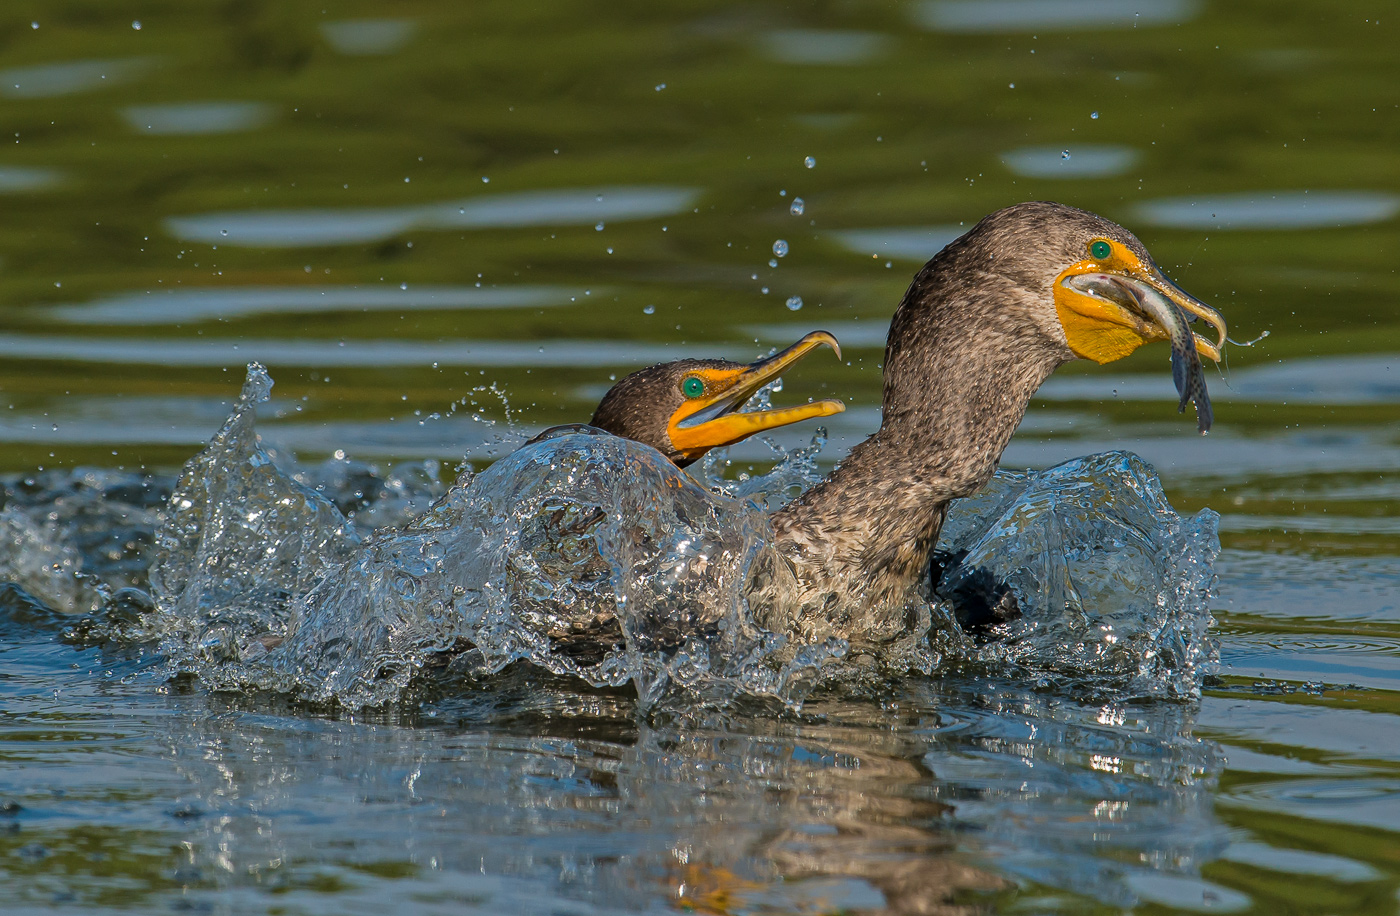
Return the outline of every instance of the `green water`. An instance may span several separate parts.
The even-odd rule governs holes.
[[[1162,346],[1107,367],[1069,365],[1045,386],[1003,463],[1040,466],[1108,447],[1134,449],[1159,468],[1177,509],[1221,511],[1220,676],[1198,706],[1129,708],[1128,725],[1021,686],[914,682],[884,704],[833,700],[796,722],[761,714],[725,724],[637,722],[627,699],[522,683],[361,720],[122,682],[123,662],[6,625],[0,644],[0,805],[0,872],[18,910],[366,911],[412,902],[425,912],[972,912],[1120,911],[1395,912],[1400,878],[1400,154],[1400,23],[1389,3],[1006,0],[937,3],[695,4],[172,2],[130,3],[7,3],[0,27],[0,472],[93,466],[171,471],[217,429],[251,359],[266,362],[278,382],[264,434],[307,458],[485,460],[542,427],[585,419],[611,377],[675,355],[752,357],[823,326],[842,338],[847,365],[817,353],[792,374],[780,399],[841,396],[851,409],[831,422],[831,461],[877,424],[883,329],[914,269],[941,244],[991,210],[1025,199],[1054,199],[1095,211],[1136,231],[1173,279],[1227,316],[1235,339],[1226,376],[1209,376],[1218,424],[1205,440],[1178,414]],[[1025,789],[1004,763],[1024,758],[1063,774]],[[772,461],[764,445],[735,449],[734,472]],[[1157,765],[1186,777],[1132,783]]]

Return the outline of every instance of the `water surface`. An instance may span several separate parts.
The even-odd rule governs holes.
[[[825,467],[877,425],[884,327],[918,263],[989,211],[1020,200],[1055,199],[1094,210],[1135,230],[1174,280],[1224,313],[1241,341],[1211,384],[1218,423],[1204,440],[1176,413],[1165,348],[1146,348],[1113,367],[1067,366],[1037,397],[1003,464],[1042,467],[1108,448],[1134,450],[1157,468],[1178,511],[1222,513],[1215,611],[1221,666],[1199,701],[1094,700],[1064,686],[974,669],[908,676],[875,693],[817,694],[796,711],[755,701],[722,711],[640,711],[635,694],[514,668],[490,681],[430,680],[390,707],[354,713],[151,677],[147,650],[109,644],[9,587],[0,591],[0,880],[19,912],[500,912],[543,913],[1394,912],[1400,883],[1400,661],[1400,296],[1395,152],[1400,22],[1385,3],[1287,5],[1075,0],[625,7],[422,2],[384,11],[303,3],[114,7],[53,0],[0,25],[6,145],[0,157],[0,461],[10,500],[43,500],[35,528],[3,527],[0,554],[48,557],[40,570],[75,602],[92,598],[70,564],[82,552],[135,579],[165,490],[106,486],[104,473],[171,475],[220,426],[253,359],[279,380],[261,430],[304,464],[374,462],[379,482],[436,460],[443,480],[463,458],[480,468],[545,426],[583,420],[612,377],[679,354],[752,358],[819,326],[839,334],[847,363],[812,358],[791,375],[779,399],[841,396],[851,409],[831,420]],[[730,453],[729,475],[764,471],[779,453],[757,440]],[[788,449],[811,437],[801,428],[775,438]]]

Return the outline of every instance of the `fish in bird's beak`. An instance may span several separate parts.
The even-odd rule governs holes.
[[[710,449],[736,443],[757,433],[813,418],[825,417],[844,411],[844,404],[840,400],[826,399],[798,406],[740,413],[739,409],[759,390],[817,347],[830,346],[840,358],[838,339],[826,331],[813,331],[785,350],[740,369],[701,369],[688,374],[681,382],[681,390],[687,401],[670,418],[667,431],[676,449],[692,460]]]
[[[1173,378],[1180,397],[1179,410],[1192,400],[1196,405],[1199,431],[1209,430],[1213,417],[1200,361],[1202,355],[1219,362],[1227,333],[1225,321],[1218,312],[1187,294],[1165,277],[1151,260],[1144,260],[1121,243],[1097,238],[1088,245],[1090,257],[1070,266],[1055,279],[1054,302],[1068,343],[1075,354],[1102,364],[1124,357],[1147,341],[1167,339],[1172,343]],[[1192,332],[1188,325],[1200,317],[1218,332],[1219,339],[1214,342]]]

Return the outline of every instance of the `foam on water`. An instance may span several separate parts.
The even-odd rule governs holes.
[[[258,440],[255,409],[269,398],[272,381],[256,363],[229,419],[173,486],[143,481],[142,494],[172,493],[163,517],[123,501],[116,488],[90,481],[79,500],[56,484],[7,490],[0,574],[46,606],[98,620],[114,608],[146,610],[133,625],[95,627],[114,638],[158,647],[161,676],[193,675],[214,689],[269,690],[356,707],[395,701],[415,681],[472,682],[522,660],[600,686],[634,685],[645,708],[665,696],[721,705],[747,695],[799,705],[815,684],[864,691],[871,682],[870,658],[848,661],[842,640],[804,644],[756,625],[744,598],[761,578],[787,576],[766,515],[816,481],[820,434],[809,448],[775,453],[778,465],[768,474],[725,481],[723,453],[716,453],[691,477],[647,447],[584,427],[562,427],[527,444],[480,472],[443,484],[435,462],[400,466],[391,474],[341,460],[303,468]],[[939,665],[977,665],[1036,682],[1066,683],[1108,696],[1193,696],[1216,656],[1208,628],[1217,517],[1208,511],[1183,521],[1168,505],[1153,471],[1135,456],[1120,452],[1091,456],[1040,473],[1000,474],[981,494],[954,506],[938,549],[935,601],[913,615],[940,625],[885,647],[877,661],[878,678]],[[89,542],[102,526],[129,531],[127,560],[107,563]],[[150,556],[149,582],[134,569],[135,556]],[[956,614],[975,635],[966,638],[951,622]]]

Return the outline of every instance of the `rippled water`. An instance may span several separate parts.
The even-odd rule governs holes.
[[[423,3],[385,11],[293,3],[123,8],[57,1],[17,11],[0,30],[7,145],[0,155],[0,471],[6,474],[1,534],[0,674],[0,905],[21,912],[315,912],[726,913],[1208,912],[1393,913],[1398,905],[1400,644],[1400,311],[1396,281],[1396,22],[1383,4],[1256,7],[1203,0],[936,0],[799,9],[752,5],[622,8]],[[1201,555],[1199,522],[1220,515],[1210,636],[1179,616],[1158,631],[1220,666],[1189,673],[1186,695],[1087,679],[1062,657],[1013,657],[1018,643],[976,642],[960,662],[862,685],[799,676],[795,693],[739,690],[693,703],[512,664],[493,676],[429,650],[387,676],[394,701],[368,710],[328,706],[334,679],[228,650],[294,618],[298,584],[398,542],[374,529],[407,522],[453,488],[464,456],[480,481],[539,429],[585,419],[612,377],[681,354],[749,359],[818,326],[837,333],[850,364],[804,363],[775,398],[843,397],[825,449],[769,479],[762,472],[813,434],[800,427],[737,447],[707,470],[740,498],[824,470],[878,423],[879,361],[891,311],[917,264],[988,210],[1037,197],[1086,206],[1134,229],[1176,281],[1226,314],[1240,346],[1210,384],[1218,423],[1202,440],[1176,414],[1164,347],[1106,367],[1070,366],[1046,384],[1005,456],[1004,468],[1048,468],[1091,455],[1082,480],[1009,474],[963,512],[945,540],[974,558],[944,591],[985,585],[972,571],[1001,562],[1019,597],[1054,595],[1038,544],[1087,532],[1071,495],[1095,480],[1154,481],[1123,449],[1155,468],[1181,524],[1139,557],[1160,581],[1187,581],[1166,559]],[[270,457],[244,497],[281,493],[304,538],[226,587],[228,639],[143,639],[161,613],[147,576],[177,472],[225,423],[249,361],[265,363],[278,384],[238,455]],[[1142,572],[1097,593],[1140,611]],[[215,573],[223,551],[184,569]],[[1099,582],[1090,563],[1063,581]],[[280,690],[306,673],[319,690]]]

